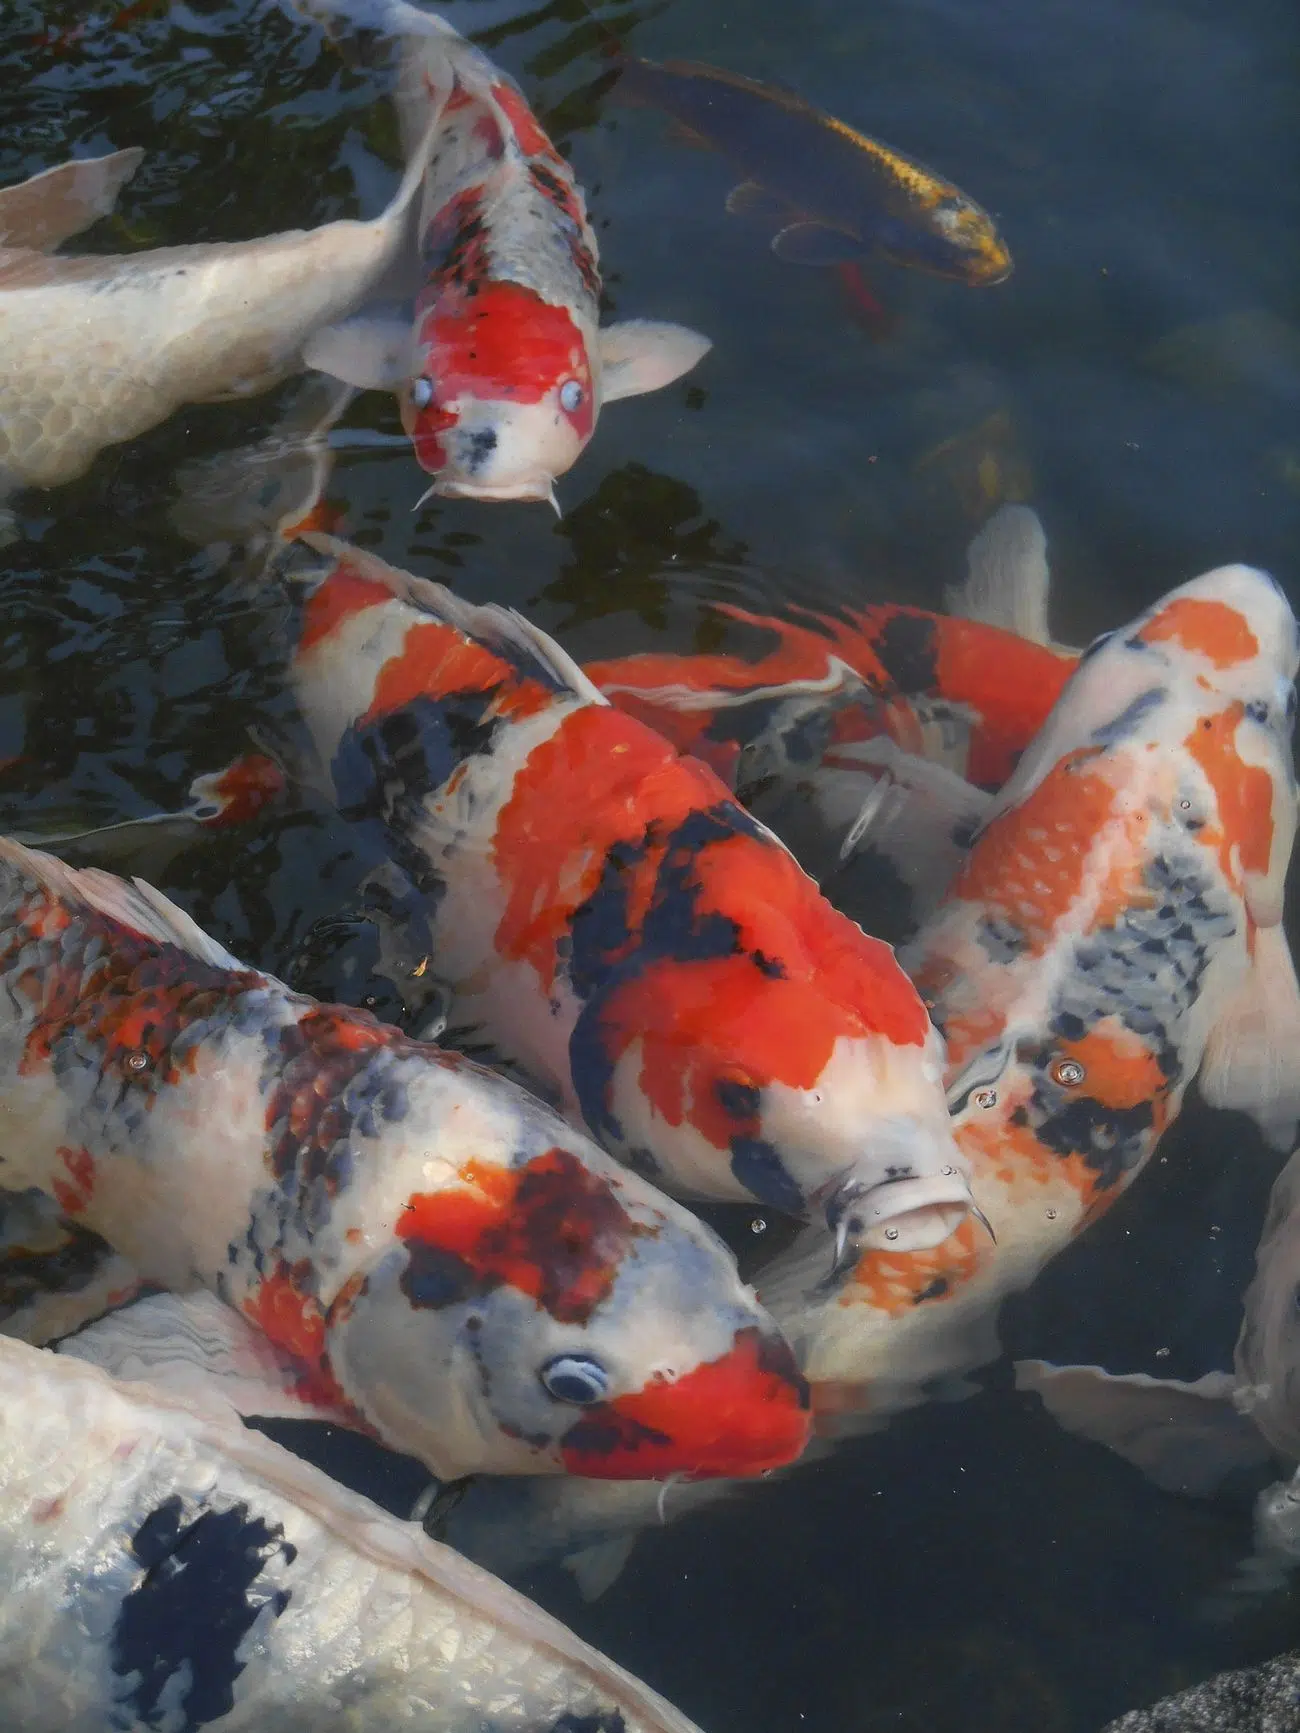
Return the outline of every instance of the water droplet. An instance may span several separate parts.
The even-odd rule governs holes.
[[[149,1061],[147,1055],[137,1051],[128,1057],[126,1062],[128,1069],[134,1072],[142,1072],[148,1067]]]
[[[955,1169],[951,1166],[944,1166],[941,1170],[941,1175],[944,1177],[950,1177],[955,1173]]]
[[[1048,1207],[1045,1213],[1048,1220],[1053,1220],[1057,1219],[1058,1211],[1055,1207]]]
[[[990,1109],[996,1105],[997,1099],[997,1092],[992,1088],[984,1087],[975,1090],[972,1095],[972,1100],[975,1106],[985,1110]]]
[[[897,1241],[900,1236],[900,1230],[896,1227],[886,1227],[884,1231],[884,1237],[888,1240],[893,1241]]]
[[[766,1220],[760,1217],[756,1217],[751,1220],[750,1227],[750,1231],[756,1235],[761,1234],[766,1231],[767,1225]]]
[[[1058,1084],[1064,1087],[1076,1087],[1084,1081],[1086,1074],[1083,1065],[1074,1059],[1062,1058],[1055,1061],[1051,1068],[1051,1075]]]

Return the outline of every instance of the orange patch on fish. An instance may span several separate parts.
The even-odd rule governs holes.
[[[946,701],[971,707],[975,719],[965,776],[979,787],[996,787],[1008,779],[1024,747],[1040,729],[1075,668],[1078,659],[982,623],[938,616],[934,627],[937,652],[935,694]]]
[[[355,1412],[330,1372],[326,1341],[326,1320],[317,1299],[308,1289],[313,1267],[306,1259],[289,1266],[279,1259],[274,1269],[263,1278],[257,1292],[243,1301],[242,1310],[251,1323],[292,1360],[298,1373],[295,1383],[296,1392],[303,1399],[351,1417]]]
[[[1078,1040],[1058,1042],[1058,1059],[1075,1060],[1085,1072],[1077,1087],[1079,1093],[1113,1108],[1124,1109],[1150,1103],[1157,1112],[1156,1127],[1162,1130],[1161,1101],[1171,1083],[1148,1044],[1114,1016],[1103,1019]]]
[[[953,1289],[971,1279],[995,1253],[985,1229],[968,1217],[940,1245],[916,1251],[900,1252],[870,1249],[860,1258],[838,1301],[841,1306],[867,1304],[891,1317],[907,1313],[919,1305],[943,1300]]]
[[[1223,669],[1249,661],[1259,654],[1261,647],[1244,616],[1229,604],[1193,597],[1179,597],[1167,604],[1137,632],[1137,637],[1145,643],[1172,642],[1209,660],[1215,668]]]
[[[951,893],[953,898],[981,904],[1024,934],[1029,950],[1041,954],[1062,917],[1084,897],[1090,901],[1089,926],[1110,927],[1127,908],[1151,903],[1151,894],[1141,883],[1141,839],[1148,820],[1141,812],[1124,810],[1121,795],[1105,776],[1087,768],[1095,755],[1085,748],[1066,756],[1020,804],[996,816],[987,827],[981,845],[962,867]],[[1100,831],[1121,826],[1131,846],[1113,846],[1100,864],[1092,856],[1092,844]],[[1104,869],[1104,881],[1095,884],[1091,875]]]
[[[1264,876],[1269,869],[1273,837],[1274,780],[1268,769],[1244,763],[1236,746],[1236,732],[1245,715],[1244,705],[1236,701],[1221,712],[1202,718],[1185,743],[1190,753],[1203,770],[1214,791],[1218,808],[1218,826],[1204,835],[1217,843],[1223,871],[1231,883],[1237,876],[1231,859],[1235,848],[1243,871]]]
[[[341,624],[366,609],[393,601],[393,592],[389,586],[358,571],[345,558],[340,561],[306,601],[299,640],[299,654],[305,654],[336,631]]]
[[[435,699],[454,693],[502,688],[497,696],[494,713],[519,719],[540,711],[555,697],[543,683],[520,676],[509,662],[453,628],[436,621],[410,626],[400,652],[384,663],[377,676],[371,705],[359,720],[361,727],[403,708],[423,695]]]
[[[56,1177],[50,1186],[55,1200],[66,1214],[74,1216],[83,1213],[90,1203],[94,1188],[95,1176],[94,1160],[86,1149],[63,1146],[55,1151],[56,1159],[62,1163],[67,1173],[67,1179]]]

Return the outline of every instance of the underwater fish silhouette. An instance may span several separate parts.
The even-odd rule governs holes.
[[[457,1038],[484,1038],[498,1056],[554,1087],[600,1140],[641,1171],[698,1196],[758,1199],[794,1214],[823,1214],[842,1243],[931,1243],[947,1234],[969,1207],[942,1100],[942,1045],[891,950],[834,911],[780,843],[740,807],[711,772],[608,704],[560,647],[513,612],[471,605],[344,543],[305,536],[326,561],[301,607],[291,678],[330,795],[345,816],[369,826],[411,883],[413,916],[426,915],[433,968],[452,996],[449,1027]]]
[[[761,1296],[788,1330],[823,1410],[834,1407],[841,1384],[875,1413],[914,1399],[925,1380],[964,1370],[996,1354],[995,1310],[1132,1184],[1173,1119],[1194,1076],[1210,1105],[1241,1108],[1285,1147],[1300,1107],[1292,1055],[1300,1038],[1300,994],[1281,922],[1283,885],[1297,823],[1291,743],[1298,628],[1283,594],[1266,574],[1232,565],[1179,587],[1085,653],[1052,713],[985,817],[966,862],[941,905],[900,955],[948,1041],[948,1100],[977,1203],[993,1224],[997,1243],[963,1223],[944,1244],[915,1252],[868,1248],[852,1271],[825,1279],[825,1249],[808,1230],[756,1278]]]
[[[371,222],[343,220],[244,242],[197,243],[120,255],[63,256],[49,250],[107,212],[143,157],[138,148],[58,166],[0,195],[0,487],[51,487],[81,476],[101,450],[152,429],[184,404],[256,395],[303,367],[303,345],[313,331],[355,310],[397,257],[433,144],[433,128],[413,145],[402,182],[386,210]]]
[[[299,8],[312,15],[336,12],[394,35],[401,45],[398,104],[408,149],[436,116],[437,143],[424,180],[419,217],[420,255],[426,278],[415,299],[414,322],[365,316],[315,335],[306,350],[310,364],[359,388],[394,389],[418,462],[436,478],[429,493],[489,500],[549,500],[555,505],[554,480],[571,468],[591,438],[603,404],[663,387],[696,365],[710,346],[709,340],[681,326],[637,319],[599,328],[601,282],[597,245],[573,171],[538,123],[517,85],[443,19],[398,0],[344,0],[338,5],[309,2]]]
[[[160,1382],[221,1380],[247,1412],[322,1415],[362,1428],[445,1476],[476,1470],[604,1475],[760,1472],[799,1453],[807,1432],[806,1393],[790,1355],[715,1235],[506,1080],[344,1007],[321,1005],[238,963],[158,892],[0,841],[0,1094],[6,1125],[0,1180],[10,1192],[43,1189],[76,1226],[97,1233],[148,1282],[178,1292],[144,1300],[91,1328],[104,1343],[127,1331]]]
[[[1059,1366],[1035,1359],[1016,1362],[1017,1387],[1036,1392],[1061,1425],[1114,1450],[1167,1490],[1201,1496],[1211,1494],[1230,1471],[1283,1459],[1300,1463],[1300,1156],[1294,1151],[1274,1183],[1257,1252],[1256,1274],[1243,1298],[1243,1318],[1231,1372],[1213,1371],[1189,1383],[1141,1374],[1112,1374],[1094,1366]],[[1239,1577],[1239,1588],[1272,1586],[1300,1561],[1300,1471],[1264,1490],[1255,1505],[1256,1552]]]
[[[345,1724],[428,1733],[658,1733],[698,1733],[692,1722],[508,1586],[250,1429],[222,1404],[182,1404],[143,1383],[113,1381],[91,1364],[0,1338],[0,1716],[10,1733],[97,1733],[108,1727],[272,1728],[287,1733]]]
[[[998,284],[1012,274],[1012,258],[988,213],[950,182],[908,156],[864,134],[787,89],[722,68],[692,61],[654,62],[620,54],[616,96],[628,102],[653,106],[671,115],[685,135],[722,153],[745,176],[726,201],[729,212],[762,222],[774,232],[771,249],[782,260],[813,265],[839,265],[870,257],[974,285]]]

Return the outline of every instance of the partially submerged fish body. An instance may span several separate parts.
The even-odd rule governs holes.
[[[1295,1300],[1300,1279],[1300,1152],[1293,1152],[1274,1184],[1258,1249],[1255,1275],[1243,1299],[1243,1321],[1236,1346],[1233,1373],[1211,1372],[1189,1383],[1142,1374],[1112,1374],[1094,1366],[1059,1366],[1037,1360],[1016,1363],[1017,1387],[1036,1392],[1061,1425],[1117,1452],[1166,1490],[1199,1496],[1211,1494],[1231,1470],[1261,1466],[1279,1458],[1300,1463],[1300,1311]],[[1291,1480],[1278,1482],[1261,1492],[1255,1507],[1256,1554],[1236,1586],[1268,1586],[1300,1561],[1300,1468]]]
[[[415,144],[403,181],[387,210],[371,222],[346,220],[244,242],[201,243],[122,255],[62,256],[45,250],[103,213],[142,157],[138,149],[70,165],[0,193],[0,397],[0,481],[11,486],[56,486],[83,474],[100,450],[143,434],[185,404],[255,394],[301,368],[304,342],[317,328],[345,316],[362,302],[398,254],[431,145],[431,134]]]
[[[772,245],[778,256],[797,262],[827,265],[872,253],[895,264],[976,285],[999,283],[1012,273],[1012,258],[989,215],[960,189],[911,158],[863,134],[790,91],[728,70],[692,61],[651,62],[630,57],[622,59],[618,90],[626,100],[652,105],[672,115],[683,129],[726,156],[745,177],[728,204],[738,214],[762,216],[777,230]]]
[[[547,1614],[480,1568],[341,1486],[219,1407],[184,1405],[140,1383],[120,1383],[76,1359],[0,1338],[0,1719],[11,1733],[98,1733],[106,1727],[272,1728],[284,1733],[347,1725],[430,1733],[699,1733],[686,1718]]]
[[[677,325],[635,320],[599,329],[601,281],[597,245],[573,171],[548,138],[515,83],[443,20],[395,0],[384,0],[365,16],[400,39],[399,106],[408,143],[436,116],[437,144],[424,181],[419,220],[420,254],[425,280],[415,300],[413,328],[391,320],[363,319],[316,336],[308,351],[311,364],[356,386],[394,389],[419,464],[436,478],[431,492],[483,500],[553,500],[553,480],[570,469],[592,436],[602,404],[665,386],[695,365],[710,346],[707,340]]]
[[[173,1291],[208,1290],[203,1305],[159,1295],[93,1327],[136,1333],[142,1365],[228,1361],[245,1412],[322,1414],[367,1429],[445,1477],[480,1470],[605,1476],[756,1473],[797,1456],[807,1431],[806,1394],[785,1344],[739,1279],[731,1256],[710,1231],[504,1079],[343,1007],[321,1005],[236,962],[157,892],[0,842],[0,966],[7,1010],[0,1022],[0,1094],[6,1125],[0,1184],[46,1191],[76,1227],[97,1234],[147,1282]]]
[[[994,1355],[993,1310],[1133,1183],[1196,1076],[1209,1103],[1245,1109],[1275,1138],[1289,1137],[1299,1105],[1291,1057],[1300,1038],[1300,1000],[1282,926],[1282,886],[1296,828],[1291,736],[1297,624],[1273,580],[1246,567],[1226,567],[1186,584],[1086,653],[1050,718],[993,805],[948,896],[901,955],[948,1042],[948,1091],[957,1141],[971,1167],[973,1196],[996,1233],[996,1244],[967,1221],[944,1244],[910,1254],[870,1248],[850,1273],[830,1283],[812,1230],[757,1278],[761,1296],[785,1325],[824,1404],[834,1401],[833,1384],[912,1385]]]
[[[345,815],[371,826],[424,903],[436,973],[454,996],[449,1026],[561,1092],[568,1109],[629,1164],[692,1195],[756,1200],[793,1213],[815,1212],[866,1237],[942,1238],[966,1210],[966,1190],[943,1108],[940,1041],[891,951],[834,910],[777,840],[745,812],[710,771],[608,704],[560,648],[517,615],[496,607],[473,607],[346,544],[305,537],[329,562],[303,603],[292,680],[332,797]]]

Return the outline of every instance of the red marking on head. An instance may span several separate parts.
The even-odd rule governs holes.
[[[592,1478],[664,1478],[678,1473],[700,1478],[754,1476],[796,1460],[807,1442],[810,1426],[808,1389],[784,1340],[748,1327],[737,1334],[733,1348],[720,1359],[699,1366],[675,1380],[658,1379],[642,1390],[586,1410],[561,1441],[561,1456],[569,1472]]]
[[[436,700],[460,693],[497,691],[494,713],[519,719],[544,709],[556,695],[541,682],[519,674],[512,663],[450,625],[431,621],[410,626],[400,651],[383,664],[377,676],[371,704],[359,721],[363,726],[403,708],[423,695]]]
[[[95,1184],[95,1166],[93,1158],[86,1149],[63,1146],[55,1150],[55,1160],[62,1163],[68,1178],[54,1177],[51,1187],[55,1200],[66,1214],[73,1216],[83,1213],[90,1204]]]
[[[1222,669],[1249,661],[1259,654],[1260,646],[1245,617],[1236,609],[1225,603],[1195,597],[1180,597],[1166,604],[1140,630],[1136,636],[1146,643],[1172,642],[1207,659],[1217,668]]]
[[[1244,763],[1236,746],[1236,734],[1245,714],[1243,703],[1235,702],[1213,716],[1204,716],[1185,742],[1190,753],[1203,770],[1214,791],[1218,808],[1218,824],[1202,833],[1202,840],[1218,847],[1222,870],[1231,883],[1237,878],[1232,859],[1235,848],[1243,872],[1265,876],[1269,870],[1273,839],[1274,779],[1267,768]]]
[[[396,1232],[406,1243],[445,1252],[459,1260],[481,1292],[504,1283],[531,1297],[558,1322],[583,1325],[609,1294],[633,1240],[653,1230],[632,1222],[609,1180],[591,1171],[570,1151],[557,1147],[513,1170],[474,1160],[460,1170],[459,1183],[435,1193],[413,1195],[400,1216]]]
[[[299,641],[299,654],[305,654],[335,632],[343,622],[368,609],[394,600],[393,590],[380,580],[363,574],[343,556],[305,602]]]

